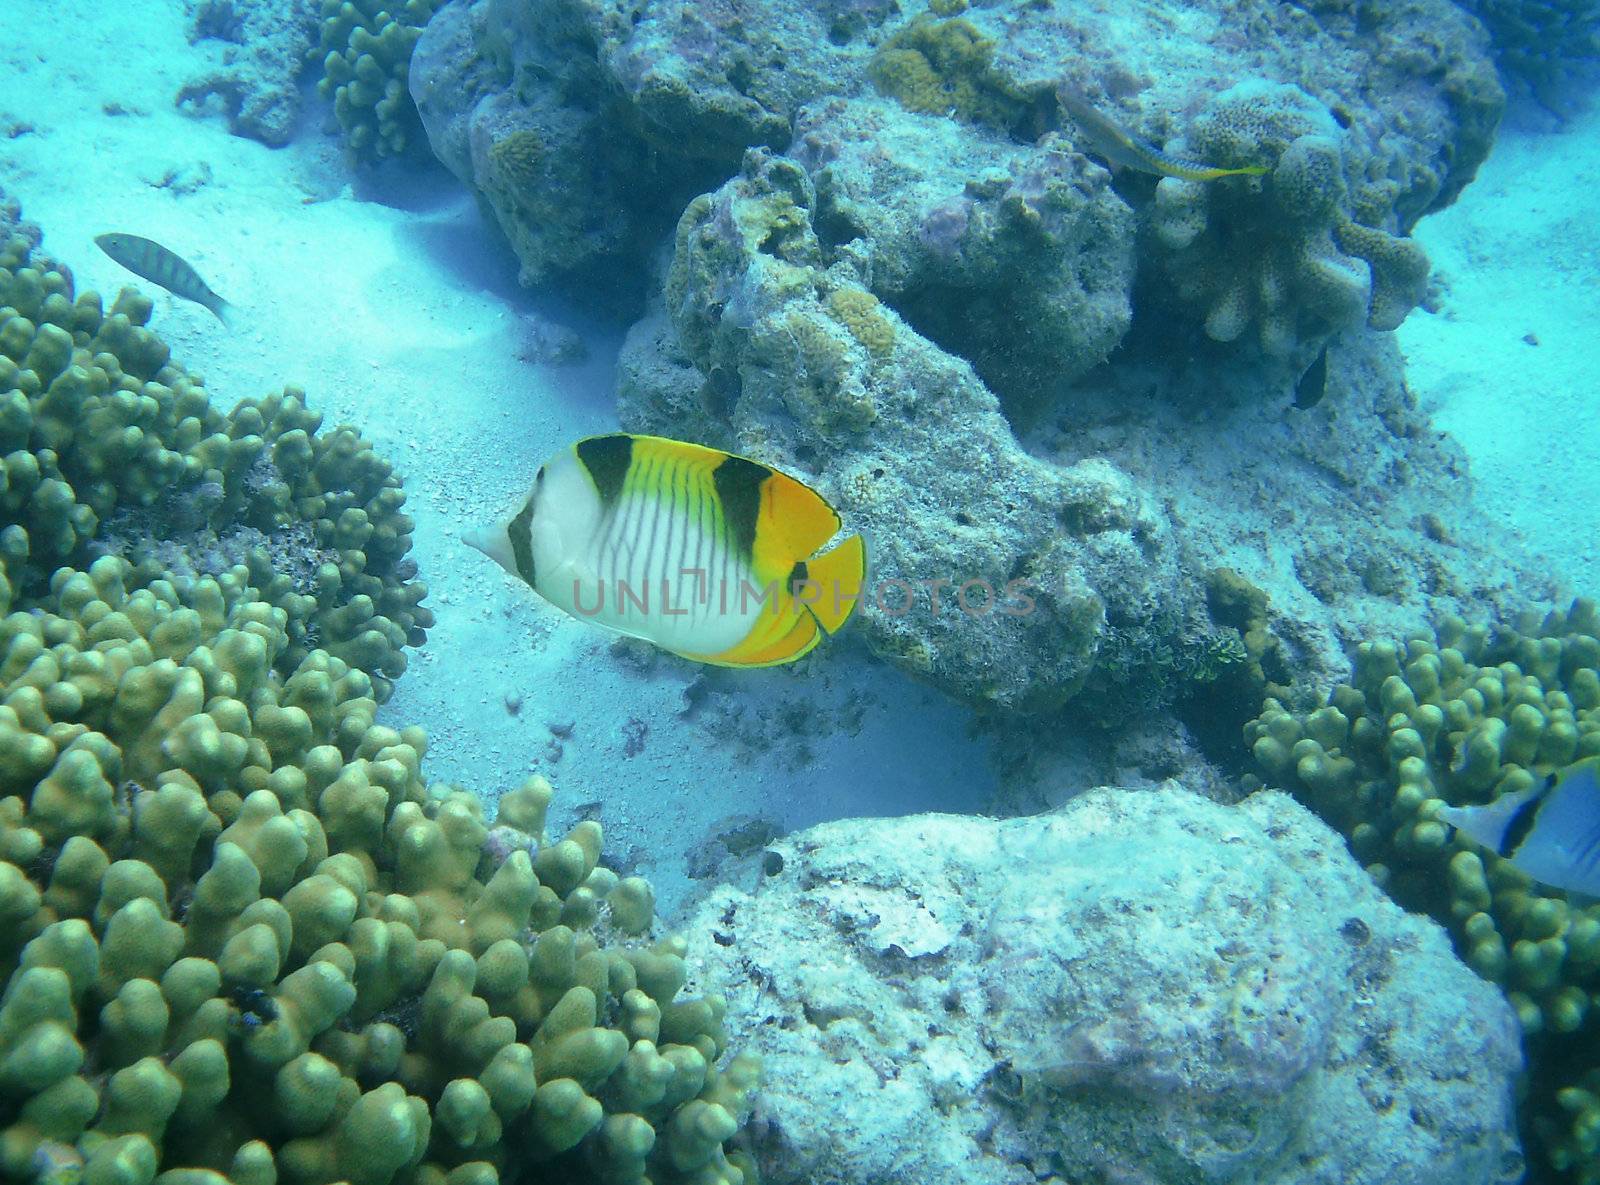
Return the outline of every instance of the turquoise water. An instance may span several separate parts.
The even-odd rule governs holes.
[[[411,1],[402,11],[304,0],[0,1],[0,191],[43,236],[8,256],[4,859],[47,890],[70,835],[95,838],[110,860],[147,860],[180,923],[251,790],[324,819],[331,851],[366,862],[342,929],[382,913],[383,893],[431,900],[432,874],[400,871],[409,808],[446,836],[446,788],[493,813],[533,775],[556,792],[547,833],[522,827],[522,846],[552,846],[598,822],[605,865],[652,882],[658,930],[692,936],[692,989],[728,996],[732,1046],[763,1053],[768,1082],[750,1094],[737,1074],[683,1093],[724,1107],[742,1129],[668,1165],[658,1153],[625,1154],[598,1128],[553,1151],[508,1102],[471,1140],[441,1096],[483,1067],[419,1072],[427,1027],[394,1027],[416,1058],[342,1079],[369,1093],[398,1081],[435,1118],[372,1180],[1600,1180],[1591,907],[1439,823],[1429,803],[1480,807],[1600,752],[1592,614],[1600,433],[1593,431],[1600,136],[1589,74],[1597,15],[1586,5],[557,4],[556,0]],[[1261,1102],[1312,1080],[1356,1030],[1260,989],[1207,1029],[1221,973],[1147,935],[1146,988],[1167,972],[1211,985],[1185,1005],[1176,996],[1128,1005],[1130,1035],[1088,1025],[1116,1008],[1038,971],[1065,948],[1017,936],[1035,916],[1068,947],[1132,924],[1083,898],[1149,884],[1160,933],[1215,924],[1217,950],[1255,924],[1196,904],[1209,860],[1334,927],[1347,885],[1229,852],[1222,837],[1261,787],[1293,793],[1305,807],[1248,807],[1441,925],[1455,953],[1404,999],[1457,992],[1483,1043],[1450,1049],[1476,1063],[1459,1095],[1416,1086],[1428,1061],[1420,1037],[1395,1055],[1414,1122],[1328,1100],[1303,1132]],[[686,440],[779,475],[750,487],[707,486],[727,523],[749,511],[748,573],[788,576],[820,555],[796,523],[836,511],[866,541],[854,613],[795,663],[750,665],[753,650],[628,640],[462,539],[505,522],[574,441],[615,432]],[[273,657],[255,676],[208,674],[133,739],[134,710],[32,663],[36,648],[137,646],[100,615],[124,611],[106,557],[127,558],[128,630],[150,632],[139,589],[174,611],[255,546],[245,602]],[[671,547],[618,509],[642,506],[672,538],[688,485],[646,470],[634,445],[633,504],[592,467],[564,499],[545,498],[547,573],[594,512],[642,557],[627,578],[654,586]],[[41,1136],[24,1108],[50,1076],[0,1080],[0,1177],[66,1181],[103,1141],[90,1121]],[[192,1092],[174,1132],[216,1113],[216,1140],[142,1127],[162,1171],[207,1168],[249,1182],[252,1163],[233,1159],[251,1106],[243,1059],[212,1096]],[[339,694],[367,704],[342,735],[308,709],[307,735],[343,750],[325,776],[265,703],[318,652],[352,671]],[[856,974],[890,986],[846,1008],[806,975],[807,949],[773,962],[809,901],[843,935],[885,930]],[[1028,828],[1095,827],[1097,787],[1203,800],[1179,837],[1108,807],[1105,870],[1079,865],[1078,847]],[[70,1021],[95,1090],[140,1055],[169,1061],[185,1046],[158,1025],[137,1039],[74,999]],[[292,385],[331,438],[351,424],[372,452],[309,469],[296,460],[298,412],[206,420]],[[987,1021],[952,1004],[949,1073],[923,1045],[850,1027],[874,1009],[894,1008],[915,1028],[933,998],[992,997]],[[345,1162],[283,1152],[327,1135],[349,1108],[256,1131],[282,1180],[344,1180]],[[163,864],[158,811],[136,824],[139,794],[190,776],[210,820]],[[442,918],[465,913],[511,834],[461,841]],[[1295,989],[1327,1000],[1366,999],[1356,970],[1309,938]],[[344,820],[321,792],[338,768],[390,781],[367,825]],[[1100,1107],[1119,1091],[1158,1112],[1176,1092],[1215,1102],[1174,1118],[1168,1142]],[[95,915],[62,895],[14,914],[18,941],[2,946],[9,974],[47,925]],[[423,972],[318,1032],[355,1034],[424,991]],[[962,1133],[874,1162],[870,1132],[916,1132],[926,1111]],[[106,800],[52,780],[60,752],[96,749]],[[705,942],[735,895],[775,938]],[[549,1005],[489,1003],[537,1053]],[[584,1084],[608,1115],[649,1111],[609,1071]],[[144,293],[147,330],[110,327],[117,292]],[[1190,1044],[1249,1047],[1225,1072],[1194,1069]],[[115,260],[94,243],[118,231],[170,252]],[[241,985],[219,983],[236,1039],[255,1029]],[[262,877],[280,895],[313,874],[304,854]],[[1375,892],[1361,921],[1409,950]],[[334,964],[295,939],[281,975]],[[226,325],[193,298],[195,275],[232,305]],[[817,1062],[816,1127],[793,1075]],[[860,1127],[818,1152],[862,1089]],[[871,1091],[821,1066],[876,1070]]]

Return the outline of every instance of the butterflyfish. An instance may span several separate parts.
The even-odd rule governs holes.
[[[1524,790],[1505,793],[1488,805],[1438,808],[1435,814],[1475,841],[1492,850],[1536,880],[1552,887],[1591,896],[1600,896],[1600,780],[1595,759],[1573,765],[1554,778]]]
[[[169,249],[152,240],[135,235],[120,232],[97,235],[94,242],[115,262],[141,278],[156,284],[178,297],[202,305],[227,327],[232,306],[210,288],[191,265]]]
[[[561,610],[605,629],[643,639],[689,660],[729,667],[766,667],[795,661],[846,624],[861,594],[866,558],[863,537],[853,533],[824,551],[841,529],[841,517],[821,495],[800,481],[759,462],[708,447],[652,436],[621,433],[585,438],[555,455],[540,468],[528,499],[505,521],[466,536],[466,542],[487,554]]]
[[[1080,94],[1064,84],[1057,89],[1058,100],[1071,116],[1088,141],[1090,149],[1114,167],[1124,167],[1150,174],[1190,181],[1204,182],[1230,176],[1260,176],[1270,171],[1264,166],[1227,168],[1179,160],[1141,139],[1094,107]]]

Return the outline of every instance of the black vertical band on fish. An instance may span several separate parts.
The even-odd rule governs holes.
[[[116,232],[96,236],[95,242],[112,260],[141,278],[156,284],[178,297],[202,305],[227,327],[230,323],[228,317],[232,306],[209,287],[192,266],[175,253],[155,241],[128,233]]]
[[[1303,410],[1313,407],[1322,400],[1326,392],[1328,365],[1328,348],[1325,344],[1316,358],[1301,375],[1296,383],[1292,407]]]

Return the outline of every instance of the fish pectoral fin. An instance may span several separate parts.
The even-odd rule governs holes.
[[[807,562],[807,587],[796,593],[797,597],[826,633],[835,634],[852,615],[861,597],[865,577],[866,555],[863,537],[857,534],[848,537],[831,550]]]

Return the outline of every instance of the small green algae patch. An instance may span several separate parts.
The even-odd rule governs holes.
[[[1031,98],[992,67],[996,43],[964,18],[937,19],[925,12],[892,36],[874,56],[868,71],[878,91],[914,112],[947,116],[1004,131],[1022,121],[1032,105]],[[948,3],[941,8],[959,12]]]

